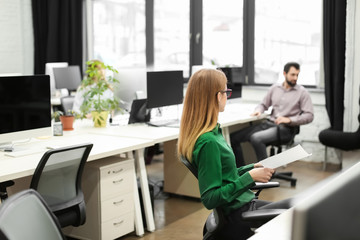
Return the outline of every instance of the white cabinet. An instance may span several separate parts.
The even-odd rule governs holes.
[[[83,226],[77,227],[69,227],[65,229],[65,233],[70,236],[81,239],[92,239],[90,240],[100,239],[104,240],[117,238],[134,231],[134,192],[135,180],[134,160],[121,158],[117,156],[114,156],[86,163],[82,181],[82,187],[86,203],[86,222]]]

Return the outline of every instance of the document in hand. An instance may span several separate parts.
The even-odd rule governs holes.
[[[300,144],[296,146],[279,154],[269,157],[259,162],[265,167],[270,168],[277,168],[279,167],[298,160],[302,159],[311,155],[304,150]]]

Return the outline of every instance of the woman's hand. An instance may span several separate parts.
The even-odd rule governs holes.
[[[251,170],[250,169],[249,173],[254,181],[257,182],[261,182],[266,183],[270,180],[272,176],[275,171],[274,169],[268,168],[255,168]]]
[[[255,163],[254,166],[254,168],[262,168],[263,166],[263,165],[259,163]]]

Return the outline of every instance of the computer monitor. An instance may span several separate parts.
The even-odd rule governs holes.
[[[115,84],[114,91],[114,95],[120,99],[120,103],[119,106],[129,112],[131,108],[132,103],[134,99],[142,99],[146,98],[147,91],[146,80],[146,68],[137,69],[139,68],[132,69],[116,69],[119,71],[116,73],[114,73],[114,78],[120,82]]]
[[[180,104],[182,103],[183,99],[183,71],[156,71],[152,72],[147,72],[147,107],[148,109]]]
[[[56,89],[67,89],[70,91],[76,91],[79,86],[81,83],[81,76],[80,67],[78,66],[70,66],[66,67],[58,68],[53,68],[54,73],[55,83]]]
[[[51,94],[54,95],[56,94],[56,90],[54,74],[53,68],[66,67],[68,66],[68,63],[66,62],[55,62],[51,63],[46,63],[45,66],[45,74],[50,76],[50,82]]]
[[[218,69],[224,72],[227,78],[228,82],[228,88],[232,89],[232,94],[231,98],[241,98],[242,94],[242,85],[245,84],[245,76],[242,67],[219,67]]]
[[[50,80],[48,75],[34,75],[32,76],[16,76],[0,77],[0,146],[12,142],[12,141],[25,139],[42,136],[48,136],[52,134],[51,127],[51,114],[50,91]]]
[[[359,239],[360,231],[360,206],[359,202],[360,196],[360,192],[358,189],[360,185],[360,162],[327,181],[326,184],[315,189],[312,187],[313,193],[305,199],[296,204],[293,210],[292,237],[291,239],[296,240],[339,239]]]

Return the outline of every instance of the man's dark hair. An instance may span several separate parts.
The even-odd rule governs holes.
[[[298,63],[294,62],[289,62],[285,64],[284,68],[284,72],[287,73],[288,73],[291,67],[295,67],[295,69],[300,70],[300,65]]]

